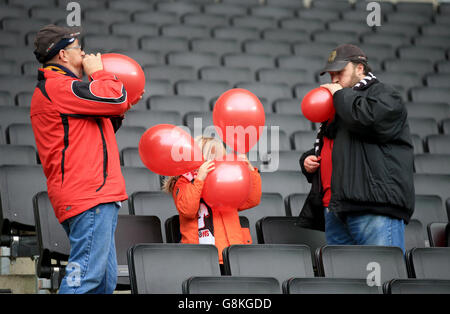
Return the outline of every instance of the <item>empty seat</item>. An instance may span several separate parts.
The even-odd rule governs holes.
[[[432,248],[415,248],[407,252],[407,258],[412,273],[414,277],[412,278],[423,279],[441,279],[450,280],[450,248],[439,248],[436,247]]]
[[[120,151],[120,155],[122,163],[123,166],[128,167],[145,167],[140,157],[138,148],[136,147],[127,147],[129,148],[125,148]]]
[[[42,191],[47,190],[46,179],[41,166],[25,165],[12,165],[8,166],[0,166],[0,185],[1,215],[0,228],[3,234],[10,234],[11,228],[22,230],[35,230],[35,225],[32,207],[33,207],[32,200],[33,196]]]
[[[179,80],[183,80],[196,79],[197,75],[194,67],[188,66],[163,65],[148,65],[143,68],[145,75],[152,78],[152,80],[168,80],[172,84]]]
[[[278,19],[290,17],[292,17],[295,15],[295,11],[285,8],[270,6],[256,6],[251,8],[250,9],[250,15],[255,16],[262,17],[266,17]]]
[[[11,30],[12,31],[0,30],[0,35],[2,39],[2,45],[8,47],[14,47],[23,46],[25,43],[24,39],[19,32]],[[1,11],[3,14],[3,9],[4,7],[3,6]]]
[[[217,3],[204,5],[204,9],[205,13],[207,13],[216,14],[221,16],[230,17],[234,15],[242,15],[247,13],[247,9],[243,6],[236,5],[234,4],[225,3],[221,2],[223,3]]]
[[[150,2],[143,1],[137,0],[132,0],[134,1],[129,1],[125,2],[121,1],[108,1],[108,8],[110,9],[127,11],[131,13],[131,12],[138,11],[152,10],[154,6],[154,3]]]
[[[162,111],[175,111],[179,113],[181,117],[184,117],[186,113],[191,112],[209,111],[210,109],[208,105],[203,97],[195,96],[168,96],[159,95],[155,96],[151,96],[148,100],[148,104],[151,110]]]
[[[277,170],[286,171],[296,171],[300,170],[299,161],[300,155],[301,157],[301,152],[297,151],[279,151],[276,153],[272,153],[268,155],[265,161],[261,166],[261,170],[265,172],[265,169],[270,169],[273,171],[279,171]]]
[[[236,27],[244,27],[255,28],[261,30],[268,28],[272,28],[276,27],[276,20],[272,18],[268,17],[246,16],[236,16],[231,18],[231,24]]]
[[[100,21],[112,23],[115,22],[129,22],[130,20],[130,13],[123,10],[117,10],[107,9],[109,10],[101,9],[92,9],[90,10],[86,10],[84,13],[84,18],[85,20],[96,21]]]
[[[372,31],[373,27],[371,27],[366,23],[364,24],[357,21],[348,20],[342,19],[344,20],[337,20],[328,22],[328,29],[331,29],[337,31],[343,31],[350,32],[355,34],[355,40],[357,36],[366,33],[370,34]]]
[[[407,89],[417,86],[423,85],[421,76],[419,74],[412,72],[381,72],[376,75],[379,80],[384,83],[390,85],[399,85]]]
[[[401,23],[420,26],[421,25],[427,24],[431,23],[431,16],[423,15],[412,14],[408,12],[391,12],[386,15],[386,19],[388,23]]]
[[[450,175],[450,154],[422,154],[414,156],[414,160],[415,172],[418,173],[441,174],[446,174]]]
[[[182,282],[188,278],[194,276],[220,276],[217,248],[213,245],[179,244],[172,244],[141,244],[133,246],[129,251],[128,256],[128,263],[131,286],[131,290],[133,294],[162,293],[182,293]]]
[[[434,195],[438,195],[441,199],[443,201],[450,197],[450,175],[438,174],[420,174],[414,173],[414,179],[415,193],[417,194]]]
[[[297,131],[292,134],[292,140],[294,145],[294,149],[300,152],[301,154],[313,148],[317,135],[317,132],[313,131]],[[298,156],[300,158],[301,156],[302,155]]]
[[[298,217],[303,207],[305,202],[308,195],[308,191],[304,193],[294,193],[288,196],[286,203],[286,210],[288,215]]]
[[[1,130],[6,131],[9,125],[14,123],[23,124],[31,124],[30,117],[30,108],[23,108],[11,106],[0,106],[0,126]],[[0,134],[3,139],[3,143],[6,143],[6,133]]]
[[[277,128],[273,128],[265,126],[257,144],[250,150],[250,154],[258,154],[259,160],[266,161],[262,159],[265,158],[267,154],[281,150],[289,150],[290,146],[289,139],[285,131]],[[250,159],[251,161],[256,160],[254,159]]]
[[[432,3],[422,3],[404,2],[400,2],[396,4],[396,10],[399,12],[415,14],[419,14],[428,16],[432,16],[434,13],[434,9]]]
[[[183,282],[183,294],[275,294],[280,293],[280,284],[275,278],[265,277],[255,277],[233,276],[219,276],[217,277],[191,277]]]
[[[447,25],[433,24],[427,24],[429,25],[425,25],[421,26],[421,33],[426,36],[449,36],[450,34],[450,30]]]
[[[111,28],[112,34],[117,35],[128,36],[132,36],[134,41],[132,45],[137,45],[137,41],[140,37],[149,36],[158,36],[159,30],[157,26],[155,25],[141,23],[131,22],[122,22],[120,23],[112,23]],[[122,46],[128,48],[131,46]],[[109,35],[108,37],[114,37]]]
[[[206,38],[210,37],[210,29],[200,26],[189,25],[175,24],[165,25],[161,26],[161,34],[164,36],[175,37],[179,37],[187,39],[200,38]]]
[[[140,243],[161,243],[163,242],[161,230],[161,223],[158,217],[154,216],[142,216],[118,215],[117,225],[115,233],[115,242],[118,270],[118,279],[117,284],[118,288],[123,288],[129,290],[129,284],[130,284],[128,268],[127,253],[129,248]]]
[[[277,63],[280,68],[293,69],[303,69],[309,71],[310,73],[314,73],[319,72],[322,67],[323,67],[325,63],[324,59],[318,56],[303,56],[297,55],[295,56],[281,56],[277,58]]]
[[[121,151],[125,148],[129,147],[133,147],[137,148],[138,147],[139,141],[142,135],[146,130],[144,127],[136,126],[122,126],[116,133],[116,139],[118,147],[118,150]]]
[[[450,280],[428,279],[394,279],[385,283],[384,288],[386,294],[405,294],[409,295],[414,294],[450,294]]]
[[[1,61],[0,62],[0,75],[12,74],[17,75],[21,74],[21,72],[20,68],[14,60],[3,60]]]
[[[411,138],[414,149],[414,154],[420,154],[424,152],[424,145],[422,140],[420,136],[416,134],[411,134]]]
[[[266,40],[275,41],[277,40],[289,43],[300,42],[306,42],[310,40],[310,38],[309,34],[305,31],[298,30],[276,29],[267,29],[262,32],[262,37]]]
[[[432,61],[425,59],[420,60],[410,59],[390,59],[392,58],[384,60],[384,67],[386,71],[393,72],[410,72],[412,71],[419,74],[423,74],[431,72],[434,72],[433,63]]]
[[[33,92],[21,92],[16,96],[17,104],[20,107],[30,107],[31,103]]]
[[[172,52],[167,55],[168,65],[183,66],[189,66],[194,67],[198,72],[198,69],[204,66],[218,66],[220,63],[219,58],[216,54],[212,53],[188,52]]]
[[[12,145],[0,144],[0,165],[34,165],[37,163],[36,156],[36,152],[34,148],[30,146],[16,145]]]
[[[196,52],[200,52],[213,53],[217,55],[220,55],[228,53],[241,53],[241,46],[237,40],[229,39],[205,39],[199,38],[201,39],[193,39],[191,42],[192,51]],[[207,64],[204,65],[207,66]]]
[[[37,81],[35,76],[22,76],[9,75],[5,76],[0,76],[0,91],[8,91],[11,95],[13,97],[21,92],[25,92],[34,91],[35,87],[36,87]]]
[[[160,26],[162,25],[174,23],[178,23],[180,19],[178,15],[174,13],[167,12],[147,11],[137,11],[139,12],[134,12],[132,15],[132,19],[134,22],[141,23],[149,23],[150,20],[152,24]]]
[[[380,284],[392,279],[397,278],[404,279],[408,278],[407,270],[402,249],[398,247],[376,246],[361,246],[357,245],[349,246],[344,245],[334,246],[326,245],[316,252],[316,257],[320,266],[319,268],[323,276],[333,278],[355,278],[366,279],[370,272],[375,269],[379,269],[380,280]]]
[[[211,136],[214,134],[205,134],[208,132],[212,132],[216,135],[216,131],[214,126],[212,112],[207,112],[201,111],[203,112],[189,112],[185,115],[184,120],[184,125],[188,127],[190,131],[192,131],[195,137],[202,134],[203,131],[205,136]]]
[[[407,47],[399,47],[398,52],[400,58],[421,59],[425,58],[434,62],[441,60],[446,59],[445,50],[441,48],[422,47],[416,46],[411,46]]]
[[[191,13],[187,13],[189,14],[185,14],[182,18],[183,23],[184,23],[188,25],[203,26],[204,27],[211,28],[219,26],[226,26],[228,25],[228,21],[226,17],[224,16],[219,15],[215,14],[205,14]]]
[[[178,112],[160,111],[142,111],[134,110],[127,113],[126,117],[123,121],[123,126],[136,126],[143,127],[147,129],[155,125],[164,123],[166,124],[181,125],[181,117]]]
[[[427,118],[432,118],[438,121],[445,117],[450,117],[450,105],[446,103],[430,102],[409,102],[405,104],[407,108],[408,113],[408,117]]]
[[[329,10],[322,8],[311,8],[307,10],[304,10],[301,9],[297,11],[298,15],[301,19],[318,19],[325,22],[328,21],[334,20],[338,20],[340,16],[340,12],[331,9]]]
[[[444,135],[438,134],[440,135],[431,135],[427,136],[426,141],[428,149],[428,151],[432,154],[450,154],[450,134],[448,135]]]
[[[13,145],[25,145],[34,147],[36,150],[36,144],[33,131],[31,125],[32,124],[22,124],[14,123],[9,126],[7,130],[7,134],[8,142]]]
[[[227,81],[230,85],[234,85],[241,82],[245,82],[254,81],[255,79],[254,75],[250,69],[245,67],[205,67],[200,69],[199,75],[202,80],[217,81]]]
[[[144,50],[153,51],[169,52],[172,51],[189,51],[188,39],[184,38],[163,36],[159,37],[145,36],[140,39],[140,48]]]
[[[256,228],[259,244],[297,244],[306,245],[311,249],[312,264],[316,270],[316,262],[314,258],[314,252],[319,248],[326,245],[325,232],[310,229],[302,228],[296,225],[298,217],[274,216],[266,216],[257,221]]]
[[[286,18],[288,19],[284,19],[280,20],[280,25],[282,29],[291,30],[295,30],[305,32],[309,34],[315,31],[320,30],[324,30],[326,27],[325,22],[320,20],[321,19],[308,19],[290,18]]]
[[[146,80],[144,89],[149,92],[143,95],[145,103],[145,101],[151,92],[151,95],[173,95],[174,91],[173,92],[173,87],[170,81],[166,80],[160,80],[154,79],[156,80]]]
[[[277,99],[286,98],[292,98],[292,94],[291,90],[288,85],[281,83],[265,83],[259,82],[257,83],[240,83],[235,86],[238,88],[243,88],[248,90],[254,94],[258,97],[267,99],[269,105],[273,104]]]
[[[445,222],[433,222],[429,224],[428,224],[427,228],[430,247],[449,247],[450,245],[448,239],[449,235],[447,230],[448,228],[450,232],[450,227],[448,227],[449,223]]]
[[[225,39],[236,40],[242,42],[246,40],[255,39],[260,39],[260,33],[257,28],[245,27],[217,27],[212,30],[213,37],[220,39]]]
[[[317,31],[313,33],[312,32],[312,37],[315,42],[320,43],[330,43],[336,45],[336,46],[341,44],[342,43],[353,43],[357,44],[360,42],[353,32],[343,31],[328,30],[326,31]]]
[[[300,171],[278,171],[274,172],[261,172],[262,184],[262,193],[279,193],[285,198],[289,195],[295,193],[308,193],[310,189],[310,185]]]
[[[29,18],[27,19],[16,17],[9,17],[7,18],[3,18],[2,21],[3,30],[10,31],[19,32],[21,36],[25,36],[27,33],[38,30],[44,26],[51,23],[51,19],[48,18],[44,19]],[[28,51],[31,52],[33,51]]]
[[[438,48],[446,48],[450,47],[450,39],[446,36],[419,36],[414,38],[414,44],[417,46]]]
[[[127,193],[129,197],[129,201],[122,202],[122,206],[119,212],[121,214],[129,214],[130,210],[129,204],[131,203],[130,197],[134,192],[143,191],[161,191],[161,184],[159,175],[141,168],[139,167],[122,167],[122,173],[125,180]]]
[[[312,277],[314,276],[311,258],[310,248],[304,245],[296,245],[292,244],[288,245],[278,244],[254,244],[252,245],[232,245],[224,249],[223,253],[224,265],[226,273],[233,276],[268,276],[276,278],[280,283],[292,277]]]
[[[423,234],[426,238],[427,232],[427,227],[430,223],[435,222],[447,222],[448,218],[444,208],[440,197],[436,195],[420,195],[419,192],[421,191],[416,191],[415,202],[415,209],[413,214],[411,218],[420,221],[423,227]]]
[[[442,129],[444,134],[450,134],[450,118],[449,118],[442,120]]]
[[[130,198],[131,204],[130,212],[135,215],[153,215],[158,217],[160,221],[165,222],[168,218],[178,214],[174,201],[171,195],[161,191],[143,191],[132,194]],[[162,230],[163,234],[166,234],[166,229],[163,223]]]
[[[266,3],[271,6],[276,6],[286,8],[295,9],[299,9],[303,7],[303,3],[299,1],[295,0],[267,0]]]
[[[273,106],[273,110],[275,113],[286,114],[301,114],[301,103],[299,100],[295,99],[280,99],[276,101],[275,102]]]
[[[59,268],[61,268],[61,261],[68,261],[70,250],[70,244],[68,236],[56,217],[48,196],[47,192],[38,192],[33,198],[34,219],[36,224],[36,233],[38,241],[39,257],[36,266],[36,273],[39,278],[44,278],[53,279],[51,290],[56,290],[59,286],[61,280]],[[56,261],[58,264],[52,263],[52,260]]]
[[[260,54],[226,54],[223,58],[224,65],[228,67],[245,67],[249,68],[254,72],[262,68],[272,68],[275,66],[273,57],[268,55]]]
[[[304,117],[300,115],[278,114],[266,114],[266,127],[274,127],[279,126],[280,130],[283,130],[290,137],[294,132],[299,131],[308,131],[312,130],[312,126],[311,122]]]
[[[158,2],[155,7],[157,11],[164,12],[168,12],[177,14],[179,16],[189,13],[198,13],[201,11],[201,7],[198,5],[194,3],[184,2]]]
[[[381,287],[373,286],[368,286],[366,279],[334,278],[291,278],[283,283],[283,292],[286,294],[381,294],[382,291]]]
[[[450,79],[450,73],[441,73],[439,74],[431,74],[426,76],[425,81],[427,85],[427,86],[434,87],[447,87],[447,89],[450,85],[449,81]],[[450,117],[450,114],[445,115]]]
[[[426,237],[423,232],[423,227],[421,222],[415,219],[411,219],[407,225],[405,225],[404,237],[405,249],[406,250],[408,250],[417,247],[425,247],[428,242],[426,243],[425,237]]]
[[[359,46],[364,52],[368,58],[370,64],[370,60],[374,59],[376,60],[380,60],[390,58],[395,58],[396,56],[396,50],[391,47],[390,45],[386,44],[379,44],[361,43]]]
[[[177,95],[190,96],[195,96],[204,97],[208,104],[212,99],[221,95],[221,94],[229,89],[229,83],[222,81],[212,81],[190,80],[181,80],[176,83],[175,87]]]
[[[434,134],[438,134],[438,126],[436,120],[432,118],[417,118],[411,117],[413,118],[408,118],[408,122],[410,129],[411,134],[416,134],[420,136],[423,140],[426,136]]]
[[[260,4],[260,1],[258,0],[223,0],[222,2],[225,4],[232,4],[241,6],[246,7],[256,6]]]
[[[305,56],[303,57],[317,56],[321,58],[323,60],[327,60],[328,57],[332,50],[336,48],[337,45],[333,43],[317,42],[312,42],[310,43],[298,43],[293,45],[294,52],[296,55]],[[324,64],[323,62],[322,66],[322,68]]]
[[[245,53],[252,54],[261,54],[261,53],[275,57],[281,55],[291,55],[291,47],[289,43],[283,41],[277,40],[270,40],[266,39],[264,40],[251,40],[243,42],[243,46]]]
[[[262,69],[258,71],[258,81],[265,83],[279,83],[289,85],[287,86],[292,87],[295,85],[305,83],[314,83],[316,78],[312,75],[306,70],[294,69]]]

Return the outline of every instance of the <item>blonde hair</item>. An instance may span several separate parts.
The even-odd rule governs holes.
[[[210,160],[223,158],[226,154],[226,150],[224,144],[219,139],[212,137],[197,136],[194,140],[199,147],[201,148],[204,160]],[[180,176],[170,176],[165,178],[163,184],[162,190],[168,193],[172,194],[175,185]]]

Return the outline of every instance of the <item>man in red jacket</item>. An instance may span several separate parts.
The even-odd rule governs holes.
[[[57,218],[68,234],[71,246],[69,261],[59,292],[64,293],[113,293],[117,279],[117,265],[114,235],[120,203],[128,198],[124,179],[121,172],[118,149],[114,133],[120,126],[124,114],[131,106],[128,100],[126,90],[114,74],[104,71],[100,53],[85,55],[78,41],[81,28],[70,28],[48,25],[40,30],[36,36],[34,54],[43,67],[38,70],[38,82],[32,98],[30,112],[32,125],[39,155],[47,181],[48,193]],[[89,78],[89,82],[82,82],[83,71]]]

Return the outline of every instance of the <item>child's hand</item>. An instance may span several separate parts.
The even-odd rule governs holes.
[[[197,179],[204,181],[206,178],[209,172],[213,171],[215,169],[215,165],[213,160],[211,160],[204,162],[200,167],[197,175]]]

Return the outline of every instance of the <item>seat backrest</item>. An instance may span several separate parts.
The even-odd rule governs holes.
[[[416,194],[431,195],[438,195],[443,202],[450,197],[450,175],[440,174],[420,174],[414,173],[414,185]]]
[[[428,224],[427,228],[429,241],[431,247],[445,247],[449,246],[446,231],[447,227],[450,223],[438,222],[434,222],[429,224]]]
[[[120,153],[123,166],[128,167],[145,167],[140,157],[138,148],[136,147],[126,148],[122,149]]]
[[[15,123],[20,123],[20,124],[24,123],[31,124],[30,117],[30,108],[17,107],[13,106],[0,106],[0,126],[1,130],[6,131],[9,125]],[[6,133],[1,133],[0,137],[3,137],[5,144],[6,142]],[[3,80],[0,77],[0,86],[3,86],[1,81]]]
[[[423,230],[424,229],[421,222],[420,221],[415,219],[411,219],[407,225],[405,225],[404,237],[405,239],[405,249],[407,250],[411,249],[415,247],[425,247],[425,236]]]
[[[0,144],[0,165],[37,165],[36,153],[35,149],[31,146],[13,145],[4,144]]]
[[[256,54],[244,54],[235,53],[231,54],[227,54],[223,56],[223,61],[225,66],[234,67],[245,67],[249,68],[254,72],[262,68],[269,68],[274,67],[275,63],[274,64],[274,59],[272,56],[263,54],[264,53]]]
[[[307,191],[304,193],[294,193],[288,196],[286,200],[286,207],[287,215],[289,216],[293,216],[298,217],[303,207],[305,202],[308,195]]]
[[[450,280],[426,279],[394,279],[388,282],[387,282],[384,288],[386,294],[408,294],[406,295],[415,294],[450,294]]]
[[[141,49],[148,51],[159,51],[165,53],[172,51],[189,51],[189,43],[188,39],[180,37],[158,36],[143,36],[139,41]]]
[[[280,284],[275,278],[267,277],[255,277],[233,276],[217,276],[215,277],[191,277],[183,282],[183,294],[280,294]]]
[[[364,279],[336,278],[291,278],[283,283],[283,292],[286,294],[382,294],[382,290],[380,287],[367,285],[367,281]]]
[[[380,283],[396,278],[408,278],[408,273],[402,249],[398,247],[376,246],[368,246],[354,245],[350,246],[338,245],[334,246],[326,245],[316,252],[316,256],[321,274],[326,277],[337,278],[355,278],[366,279],[371,272],[375,270],[380,270]]]
[[[279,193],[285,198],[289,195],[295,193],[308,193],[310,189],[310,183],[308,183],[305,177],[298,171],[278,171],[274,172],[261,172],[262,184],[262,192],[275,193]]]
[[[431,154],[430,153],[426,154],[414,155],[414,164],[416,173],[441,174],[446,174],[450,175],[450,154]]]
[[[50,202],[47,192],[39,192],[33,197],[34,215],[36,226],[36,230],[39,250],[41,254],[45,254],[50,262],[50,258],[67,261],[70,251],[70,244],[69,239],[65,231],[55,216],[54,210]],[[50,267],[50,264],[45,265]]]
[[[439,133],[438,128],[438,126],[436,120],[432,118],[416,118],[410,117],[412,118],[408,118],[408,123],[410,128],[411,134],[418,134],[423,140],[427,135],[437,134]]]
[[[276,278],[280,283],[292,277],[313,277],[314,275],[311,258],[310,248],[304,245],[262,244],[254,244],[252,245],[232,245],[224,249],[223,255],[225,271],[232,276],[267,276]]]
[[[23,165],[12,165],[10,166],[0,166],[0,197],[1,201],[0,228],[3,234],[7,234],[10,227],[26,230],[35,230],[35,223],[33,213],[33,203],[32,198],[39,192],[47,190],[46,179],[41,166]]]
[[[166,124],[181,125],[181,117],[178,112],[166,111],[141,111],[135,110],[133,111],[129,111],[126,118],[123,122],[123,126],[138,126],[143,127],[147,129],[155,125],[164,123]]]
[[[407,252],[407,256],[411,272],[414,276],[414,278],[421,279],[443,279],[450,280],[450,248],[446,247],[435,247],[431,248],[415,248]]]
[[[446,135],[441,134],[437,135],[431,135],[427,136],[426,141],[428,149],[429,152],[433,154],[450,154],[450,134]]]
[[[181,244],[139,244],[132,247],[128,252],[128,263],[131,287],[132,294],[144,294],[153,293],[164,294],[169,293],[173,294],[182,292],[182,282],[192,276],[219,276],[220,272],[217,248],[213,245]]]
[[[144,127],[140,126],[122,126],[116,133],[116,139],[119,151],[119,152],[123,150],[125,148],[137,148],[141,137],[146,130]]]
[[[228,90],[230,86],[229,86],[228,82],[222,81],[212,81],[190,80],[182,80],[177,82],[175,86],[177,95],[193,96],[197,96],[204,97],[208,104],[214,98],[219,96],[223,93]]]

